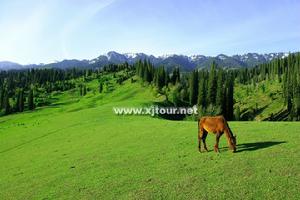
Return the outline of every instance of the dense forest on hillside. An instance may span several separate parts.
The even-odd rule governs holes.
[[[283,100],[281,106],[286,109],[281,113],[272,112],[264,120],[300,120],[300,54],[297,53],[281,59],[275,59],[268,63],[259,65],[252,68],[232,69],[224,69],[213,62],[210,69],[195,70],[190,73],[181,73],[178,68],[174,68],[170,71],[166,71],[164,66],[156,67],[148,60],[139,60],[135,64],[131,65],[125,62],[124,64],[112,64],[101,68],[93,69],[82,69],[78,68],[68,69],[38,69],[3,71],[0,72],[0,105],[1,115],[7,115],[13,113],[20,112],[51,104],[51,94],[72,89],[78,90],[78,95],[83,96],[90,90],[85,84],[92,80],[97,79],[99,83],[99,87],[97,92],[103,92],[104,88],[108,91],[109,86],[103,75],[111,74],[118,84],[128,79],[133,80],[132,76],[139,76],[142,84],[154,86],[158,94],[164,95],[167,103],[176,106],[191,106],[198,105],[199,115],[217,115],[222,114],[229,120],[253,120],[255,113],[259,113],[259,99],[255,101],[256,105],[252,112],[253,113],[241,114],[246,112],[239,100],[244,97],[236,95],[238,90],[243,92],[246,89],[245,96],[249,95],[249,90],[253,90],[258,88],[264,93],[273,84],[278,85],[277,94],[269,94],[272,101],[272,95],[279,95]],[[123,71],[122,76],[115,73]]]
[[[280,91],[284,100],[283,104],[286,108],[287,114],[286,120],[299,120],[300,114],[300,53],[292,54],[285,58],[281,59],[276,59],[268,63],[259,65],[252,68],[236,69],[228,69],[224,70],[221,66],[217,66],[214,62],[209,70],[203,69],[194,71],[188,75],[180,75],[179,71],[176,67],[170,75],[164,69],[164,67],[156,68],[148,62],[138,62],[136,65],[138,75],[146,82],[152,83],[157,86],[161,93],[168,95],[167,93],[171,93],[171,101],[177,106],[190,105],[188,106],[198,105],[200,113],[200,115],[216,115],[223,114],[228,120],[241,120],[241,112],[239,106],[234,106],[235,103],[234,94],[235,85],[249,85],[255,87],[260,86],[264,92],[266,88],[265,84],[259,85],[259,83],[271,82],[278,83],[281,87]],[[277,120],[274,117],[275,113],[271,113],[268,120]],[[252,117],[242,119],[243,120],[251,120]]]
[[[89,88],[86,87],[86,83],[94,79],[101,79],[101,75],[107,73],[111,73],[122,70],[126,70],[126,75],[121,77],[117,77],[119,82],[124,80],[131,76],[134,71],[127,63],[119,65],[108,65],[100,69],[95,70],[89,69],[82,69],[76,68],[63,70],[61,69],[34,69],[22,70],[0,71],[0,110],[2,114],[7,115],[12,113],[21,112],[25,110],[32,110],[38,107],[48,105],[51,103],[51,94],[57,92],[61,92],[76,88],[78,88],[78,94],[83,96],[88,92]],[[99,87],[103,87],[103,82],[99,83]]]

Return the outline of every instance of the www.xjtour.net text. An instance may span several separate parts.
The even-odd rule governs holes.
[[[198,111],[196,106],[192,107],[164,107],[152,106],[150,107],[115,107],[113,108],[113,112],[118,115],[149,115],[151,116],[168,114],[172,115],[185,114],[191,115],[194,114],[198,114]]]

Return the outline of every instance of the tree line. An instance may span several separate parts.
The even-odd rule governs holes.
[[[282,93],[289,120],[300,120],[300,53],[295,53],[283,58],[277,58],[267,63],[255,66],[251,68],[231,69],[224,69],[213,62],[209,69],[196,69],[189,73],[180,72],[179,66],[167,70],[162,66],[155,67],[149,60],[139,60],[132,65],[127,63],[119,64],[111,64],[107,65],[102,68],[88,69],[81,69],[77,68],[69,69],[34,69],[22,70],[0,71],[0,113],[5,114],[27,110],[31,110],[46,103],[42,101],[44,97],[54,91],[63,91],[78,87],[80,96],[84,96],[88,91],[85,82],[98,78],[99,85],[98,90],[101,94],[103,90],[111,87],[105,79],[99,78],[104,74],[112,74],[117,83],[121,84],[126,80],[136,74],[144,82],[153,85],[159,93],[166,96],[166,100],[176,106],[198,106],[200,115],[215,115],[222,114],[229,120],[239,120],[240,112],[239,108],[234,106],[234,87],[236,83],[245,85],[252,84],[254,85],[262,81],[274,80],[282,84]],[[123,70],[125,73],[115,73]]]

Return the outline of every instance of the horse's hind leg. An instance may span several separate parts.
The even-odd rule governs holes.
[[[208,133],[206,133],[208,132],[204,130],[203,133],[202,140],[204,145],[204,149],[208,152],[208,150],[206,144],[206,138]]]

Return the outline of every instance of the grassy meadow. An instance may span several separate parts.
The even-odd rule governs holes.
[[[13,114],[0,118],[0,199],[273,199],[300,199],[300,149],[299,145],[300,137],[300,122],[229,122],[232,130],[237,136],[237,153],[232,153],[228,150],[225,136],[221,136],[220,151],[219,155],[212,151],[215,139],[214,135],[208,135],[208,145],[210,152],[200,154],[197,150],[197,123],[192,121],[172,121],[146,116],[117,116],[112,111],[113,107],[146,105],[156,101],[161,101],[162,97],[154,95],[150,87],[144,87],[138,82],[132,83],[128,80],[121,86],[112,83],[113,91],[108,93],[101,94],[97,93],[97,81],[92,81],[88,84],[91,89],[86,96],[80,97],[77,90],[72,90],[62,93],[53,94],[53,103],[49,106],[38,109],[32,112],[27,111],[21,114]]]

